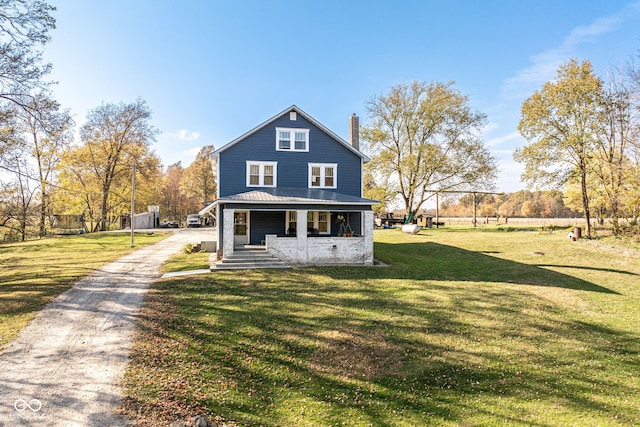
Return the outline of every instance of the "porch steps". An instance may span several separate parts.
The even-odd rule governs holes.
[[[267,252],[264,247],[248,246],[239,248],[235,248],[232,255],[223,257],[222,259],[211,265],[211,270],[232,270],[255,269],[267,269],[290,268],[282,260]]]

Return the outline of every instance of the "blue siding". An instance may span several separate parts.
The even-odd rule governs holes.
[[[285,223],[286,221],[285,212],[253,211],[250,215],[250,244],[255,245],[261,245],[265,240],[265,234],[275,234],[282,235],[285,231]]]
[[[331,233],[333,236],[337,236],[339,231],[340,226],[338,222],[337,217],[339,215],[347,216],[351,230],[357,235],[359,235],[361,231],[361,216],[360,212],[331,212]]]
[[[337,163],[337,188],[331,191],[356,196],[361,196],[362,181],[361,158],[300,115],[297,115],[297,120],[291,121],[287,113],[220,153],[219,169],[220,197],[227,196],[252,190],[257,187],[246,187],[246,161],[277,161],[277,186],[285,188],[308,188],[308,163]],[[309,129],[309,152],[289,152],[276,150],[276,127]]]

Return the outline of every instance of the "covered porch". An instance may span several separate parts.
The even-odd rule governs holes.
[[[250,210],[227,208],[222,210],[222,257],[231,257],[238,248],[242,248],[246,245],[257,246],[264,246],[268,252],[290,264],[307,265],[311,264],[360,265],[373,265],[373,214],[371,210],[358,211],[297,209],[293,210]]]
[[[373,265],[373,232],[374,224],[372,206],[378,202],[374,200],[322,190],[295,188],[266,188],[222,197],[199,213],[214,212],[218,226],[218,254],[229,259],[238,250],[248,247],[263,247],[271,254],[292,265]]]

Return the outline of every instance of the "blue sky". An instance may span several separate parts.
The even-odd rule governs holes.
[[[640,1],[592,0],[531,0],[370,1],[207,0],[111,0],[107,1],[53,0],[58,27],[52,32],[52,42],[45,47],[44,60],[53,63],[54,97],[73,113],[78,126],[84,123],[87,112],[105,102],[129,102],[139,97],[146,100],[153,112],[153,124],[162,132],[153,147],[165,166],[180,161],[187,167],[203,145],[221,146],[294,103],[346,140],[348,136],[348,117],[356,112],[366,124],[365,102],[373,96],[386,93],[392,86],[417,80],[429,82],[455,82],[455,88],[469,96],[471,107],[489,116],[483,139],[499,161],[501,171],[496,190],[510,192],[525,188],[519,179],[523,167],[513,161],[512,151],[526,142],[516,132],[522,102],[555,75],[558,65],[573,57],[592,62],[598,74],[604,77],[608,70],[640,54]]]

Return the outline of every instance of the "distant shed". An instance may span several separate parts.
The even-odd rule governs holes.
[[[420,227],[425,228],[432,228],[433,226],[433,218],[431,215],[427,214],[419,214],[417,218],[417,223]]]

